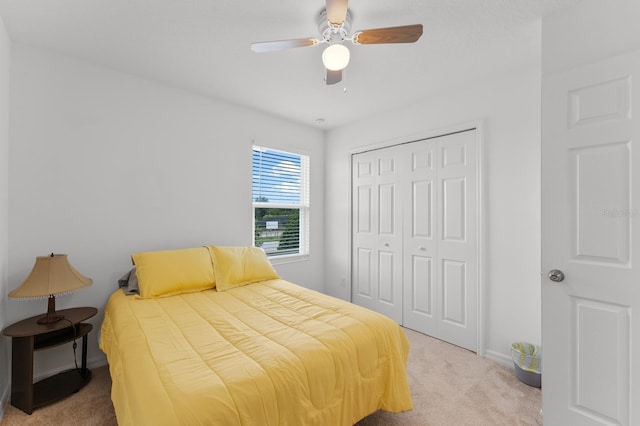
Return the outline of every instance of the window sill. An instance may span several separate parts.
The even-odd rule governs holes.
[[[284,255],[280,256],[268,257],[272,265],[277,265],[291,263],[300,262],[309,260],[309,254],[297,254],[293,255]]]

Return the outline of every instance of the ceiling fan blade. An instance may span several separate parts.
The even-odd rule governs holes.
[[[343,80],[342,79],[342,70],[334,71],[326,69],[326,84],[328,85],[332,85],[338,83]]]
[[[319,43],[318,39],[310,38],[305,38],[301,39],[296,39],[284,40],[261,42],[251,43],[251,50],[255,52],[268,52],[292,48],[304,47],[313,46]]]
[[[326,12],[327,18],[330,23],[334,25],[341,25],[345,21],[347,14],[348,4],[348,0],[326,0]]]
[[[421,24],[365,30],[354,33],[353,38],[353,43],[358,44],[374,44],[397,43],[412,43],[418,40],[421,36],[423,32],[423,28],[422,24]]]

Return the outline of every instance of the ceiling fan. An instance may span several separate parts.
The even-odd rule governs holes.
[[[348,49],[343,43],[350,40],[355,45],[397,43],[412,43],[417,41],[423,33],[423,26],[419,24],[364,30],[355,32],[349,36],[352,15],[348,7],[348,0],[326,0],[326,6],[321,12],[318,19],[318,29],[321,34],[320,38],[303,38],[251,43],[251,50],[255,52],[268,52],[292,48],[315,46],[321,44],[328,44],[322,55],[323,63],[326,69],[326,76],[325,81],[327,85],[336,84],[342,80],[343,69],[347,66],[350,58],[350,53]]]

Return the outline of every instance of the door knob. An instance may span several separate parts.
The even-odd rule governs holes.
[[[563,281],[565,277],[563,272],[559,270],[555,269],[554,269],[550,271],[549,270],[548,276],[551,281],[557,282],[561,282]]]

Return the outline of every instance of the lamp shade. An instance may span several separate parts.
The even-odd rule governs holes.
[[[10,292],[9,296],[15,298],[42,298],[70,292],[78,289],[90,286],[93,280],[82,275],[69,264],[66,254],[52,254],[48,256],[38,256],[31,272],[24,282],[16,289]]]
[[[322,54],[322,60],[325,68],[331,71],[338,71],[344,69],[348,65],[350,58],[350,53],[349,49],[345,46],[341,44],[332,44],[325,49]]]

